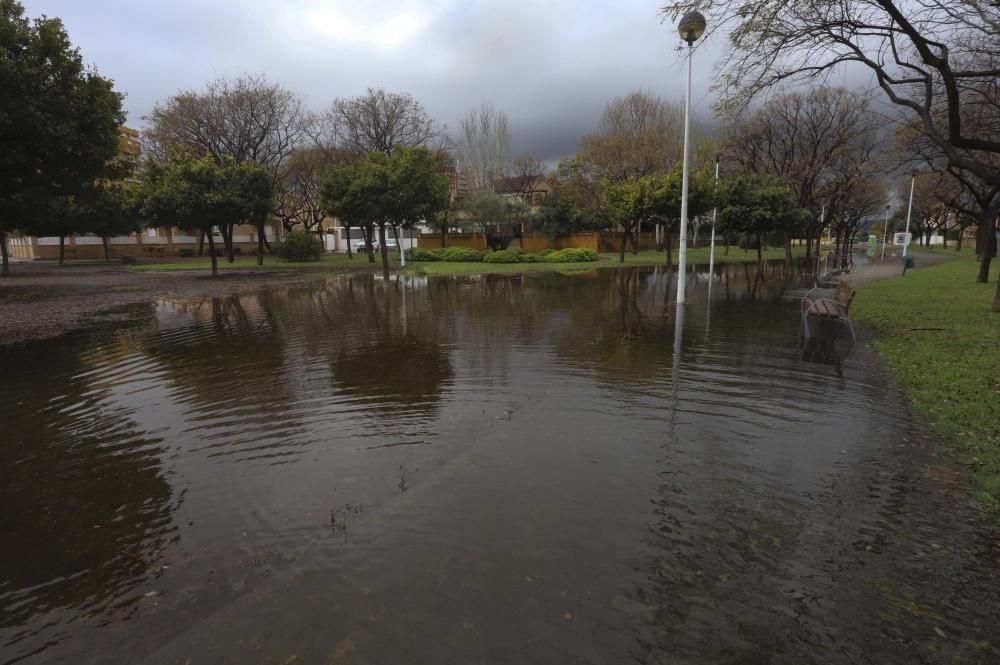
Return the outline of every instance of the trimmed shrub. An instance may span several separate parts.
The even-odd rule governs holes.
[[[557,250],[550,248],[548,248],[540,252],[540,256],[544,258],[556,252]]]
[[[509,250],[501,250],[485,254],[482,260],[484,263],[497,264],[514,264],[519,262],[518,254]]]
[[[279,246],[277,252],[280,258],[285,261],[296,262],[319,261],[323,248],[323,243],[316,235],[300,231],[292,231]]]
[[[543,257],[539,254],[524,252],[518,255],[518,261],[522,263],[537,263],[543,261]]]
[[[598,260],[598,255],[594,250],[583,248],[568,248],[556,251],[544,256],[544,262],[562,263],[585,262],[593,262]]]
[[[187,248],[183,248],[178,251],[178,255],[181,257],[193,257],[195,253],[194,250]]]
[[[466,247],[446,247],[440,255],[440,260],[448,262],[479,262],[483,261],[483,253]]]
[[[416,247],[406,250],[406,258],[408,261],[419,262],[432,262],[442,260],[436,250],[431,250],[419,247]]]

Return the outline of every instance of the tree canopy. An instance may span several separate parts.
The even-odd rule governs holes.
[[[6,234],[37,221],[48,211],[52,197],[74,197],[111,172],[118,147],[118,126],[125,121],[121,95],[114,91],[112,82],[84,64],[79,50],[73,47],[60,19],[43,17],[31,21],[25,16],[23,6],[14,0],[0,0],[0,240],[3,275],[8,273]]]
[[[175,153],[166,162],[152,161],[146,165],[143,179],[134,192],[139,214],[149,223],[186,228],[196,228],[206,233],[209,241],[213,275],[217,274],[217,260],[214,244],[213,227],[221,227],[232,224],[234,220],[256,223],[259,231],[272,206],[273,188],[269,174],[262,166],[253,164],[239,164],[227,156],[219,161],[208,155],[197,159],[186,153]]]
[[[409,227],[424,219],[432,217],[447,206],[449,197],[448,178],[438,172],[436,158],[425,148],[396,147],[390,154],[374,151],[353,162],[331,167],[324,178],[321,189],[321,200],[327,212],[359,226],[378,229],[384,276],[388,278],[389,267],[385,233],[387,227]]]

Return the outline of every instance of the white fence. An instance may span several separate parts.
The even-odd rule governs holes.
[[[76,236],[75,241],[76,245],[102,245],[103,241],[101,237],[87,236]]]

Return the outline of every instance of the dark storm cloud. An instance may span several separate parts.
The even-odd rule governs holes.
[[[514,130],[514,153],[531,152],[550,160],[576,152],[581,136],[595,128],[605,101],[640,87],[675,100],[682,98],[685,69],[675,51],[679,40],[673,27],[660,22],[657,2],[575,2],[568,0],[511,3],[450,0],[339,2],[328,0],[176,0],[170,4],[130,0],[28,0],[27,13],[61,17],[84,56],[125,93],[130,124],[139,125],[154,103],[181,89],[199,88],[212,78],[241,71],[262,72],[302,95],[313,110],[325,109],[335,97],[359,94],[369,85],[413,93],[437,119],[454,129],[465,110],[486,100],[507,113]],[[694,100],[700,116],[709,113],[707,91],[717,44],[696,55]]]

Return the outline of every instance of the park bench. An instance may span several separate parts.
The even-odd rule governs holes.
[[[806,337],[809,337],[809,318],[814,317],[846,323],[852,335],[852,339],[857,339],[849,315],[849,309],[855,295],[856,291],[844,282],[840,282],[835,290],[820,288],[814,288],[807,292],[802,300],[802,322]]]

